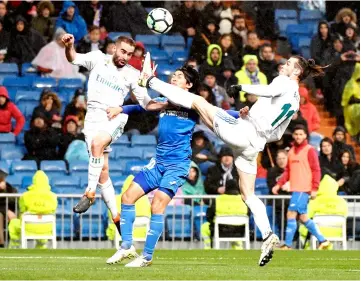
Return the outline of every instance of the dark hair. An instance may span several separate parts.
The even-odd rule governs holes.
[[[207,91],[208,93],[209,94],[207,99],[205,100],[208,101],[210,104],[215,105],[216,105],[216,101],[215,96],[212,91],[212,90],[207,84],[203,83],[199,86],[198,91],[199,96],[200,94],[200,92],[203,91]]]
[[[183,72],[185,78],[188,84],[193,84],[189,91],[193,93],[196,93],[198,89],[200,81],[199,80],[199,75],[197,71],[193,67],[189,66],[184,66],[182,67],[177,69],[176,71],[180,71]]]
[[[100,27],[93,25],[89,28],[89,33],[95,30],[100,30]]]
[[[342,149],[339,154],[338,157],[339,160],[342,165],[343,165],[342,162],[342,156],[346,153],[350,154],[349,155],[349,161],[347,165],[348,166],[354,166],[356,162],[353,159],[353,157],[351,151],[348,149]]]
[[[313,59],[309,59],[307,60],[304,58],[300,56],[292,56],[298,60],[297,66],[298,65],[301,69],[301,73],[299,76],[299,80],[301,81],[305,79],[310,75],[311,77],[315,77],[324,75],[324,69],[328,67],[329,66],[324,66],[324,67],[317,65]]]
[[[288,155],[288,154],[287,150],[283,149],[279,149],[278,151],[277,149],[276,157],[281,153],[286,154],[284,155]]]
[[[327,21],[323,20],[321,20],[318,24],[318,28],[317,30],[319,39],[320,37],[321,39],[321,35],[320,31],[321,25],[326,25],[328,29],[327,35],[327,39],[330,39],[330,27]]]
[[[308,135],[308,131],[306,127],[305,126],[301,124],[298,124],[293,128],[292,133],[293,133],[298,130],[303,130],[305,133],[306,134]]]
[[[260,50],[262,52],[264,48],[269,47],[272,49],[273,52],[273,50],[272,45],[268,43],[265,43],[261,45]]]
[[[326,137],[322,139],[320,143],[320,154],[321,156],[325,156],[325,155],[322,150],[322,147],[323,143],[328,143],[332,146],[333,146],[333,142],[331,138],[327,137]],[[333,155],[332,151],[331,154],[332,155]]]
[[[136,46],[136,43],[132,38],[124,36],[119,36],[117,40],[116,39],[116,43],[124,42],[134,47]]]

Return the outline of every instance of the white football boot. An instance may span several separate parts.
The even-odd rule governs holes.
[[[259,266],[263,266],[267,264],[272,258],[273,257],[274,247],[279,244],[279,240],[278,236],[272,233],[264,240],[264,241],[261,248],[261,255],[259,261]]]
[[[149,52],[147,52],[144,60],[142,69],[138,83],[140,86],[145,87],[147,86],[147,82],[150,77],[154,76],[155,71],[157,66],[152,67],[151,61],[151,57]]]
[[[152,260],[150,261],[146,260],[144,256],[138,256],[138,257],[129,263],[124,266],[126,267],[130,267],[134,268],[143,267],[147,267],[151,265],[152,264]]]
[[[121,248],[111,257],[105,262],[108,264],[115,264],[120,262],[125,259],[130,259],[134,257],[138,257],[139,256],[136,251],[134,246],[133,245],[127,250]]]

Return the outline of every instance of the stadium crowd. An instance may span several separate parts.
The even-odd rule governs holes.
[[[311,57],[320,65],[328,66],[325,77],[305,80],[300,88],[300,111],[295,114],[283,138],[277,142],[268,144],[259,157],[259,177],[267,178],[269,194],[288,194],[287,187],[275,193],[273,189],[286,169],[288,152],[294,144],[292,134],[300,126],[305,127],[309,139],[313,137],[321,141],[312,144],[319,153],[319,160],[312,160],[314,164],[319,166],[321,182],[327,175],[337,183],[339,194],[360,195],[359,166],[353,146],[347,144],[348,134],[359,146],[360,128],[360,82],[359,69],[360,55],[358,15],[346,6],[335,12],[333,7],[326,7],[327,15],[334,14],[334,20],[330,22],[323,20],[319,21],[316,34],[312,38],[310,46]],[[237,98],[228,98],[227,91],[231,84],[269,84],[278,74],[279,68],[294,52],[289,43],[290,39],[281,35],[273,18],[267,23],[269,16],[265,12],[266,7],[250,10],[245,3],[234,1],[170,1],[163,4],[172,14],[175,20],[170,34],[180,33],[187,42],[192,42],[188,49],[189,55],[186,63],[197,69],[203,82],[198,92],[209,102],[224,109],[240,109],[248,105],[250,109],[257,100],[255,95],[243,92]],[[145,23],[147,13],[141,2],[127,1],[83,1],[79,2],[65,1],[0,1],[0,63],[16,63],[20,69],[23,64],[30,63],[33,72],[42,77],[65,78],[78,78],[86,82],[88,71],[68,63],[61,40],[62,34],[71,33],[75,38],[77,52],[82,53],[98,50],[110,55],[115,53],[115,42],[107,36],[112,32],[130,32],[134,39],[137,34],[152,34]],[[34,108],[28,130],[23,129],[27,122],[15,101],[11,99],[6,86],[0,86],[0,133],[12,133],[16,136],[23,134],[26,151],[23,160],[35,160],[39,168],[42,160],[69,160],[74,151],[86,160],[88,156],[85,145],[72,146],[75,140],[84,142],[83,125],[86,112],[86,88],[79,88],[74,92],[71,102],[64,107],[58,94],[51,89],[43,89],[38,106]],[[234,164],[233,151],[227,147],[200,121],[195,130],[192,141],[192,166],[186,183],[177,195],[233,194],[237,196],[238,177]],[[157,135],[158,117],[149,112],[130,116],[124,132],[128,136],[148,134]],[[317,132],[321,126],[321,116],[314,103],[322,104],[331,117],[335,117],[337,124],[331,137],[324,137]],[[6,211],[3,197],[0,201],[0,247],[4,244],[3,229],[4,215],[13,220],[16,206],[10,205]],[[144,42],[137,42],[134,55],[129,63],[140,70],[146,50]],[[0,192],[17,192],[6,180],[6,172],[0,172]],[[304,7],[295,1],[283,4],[297,10],[316,8]],[[135,97],[130,94],[124,105],[137,103]],[[195,200],[192,204],[209,204],[209,201]],[[280,2],[268,12],[274,13],[275,8],[283,8]],[[48,182],[44,192],[46,198],[49,194]],[[187,199],[176,204],[191,204]],[[211,224],[214,216],[214,208],[213,215],[209,214]],[[280,206],[276,206],[276,213],[280,213]],[[287,47],[281,51],[280,45]],[[288,181],[281,181],[282,185]]]

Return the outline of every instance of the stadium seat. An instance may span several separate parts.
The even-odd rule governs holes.
[[[295,35],[310,37],[312,36],[313,30],[311,26],[306,24],[289,24],[286,29],[286,33],[288,37],[291,37]]]
[[[62,238],[68,239],[72,237],[75,237],[75,227],[76,229],[75,223],[73,217],[72,205],[70,204],[61,204],[63,205],[58,205],[58,207],[56,211],[56,216],[57,222],[56,226],[57,232],[57,237],[64,237]]]
[[[309,144],[314,147],[317,151],[320,151],[320,145],[322,138],[323,140],[323,135],[322,135],[314,132],[310,134]]]
[[[207,222],[206,215],[206,214],[208,207],[207,205],[202,205],[204,206],[194,206],[192,214],[193,216],[194,230],[194,234],[196,239],[201,240],[201,227],[204,222]]]
[[[193,37],[188,37],[187,40],[187,49],[189,50],[191,48],[193,41]]]
[[[275,12],[275,19],[276,21],[280,19],[297,19],[297,12],[296,10],[284,9],[276,9]]]
[[[24,156],[23,149],[19,147],[15,147],[15,145],[12,149],[2,148],[0,151],[1,159],[4,160],[19,160],[23,158]]]
[[[186,51],[175,51],[177,52],[173,52],[172,57],[172,64],[175,64],[176,62],[184,64],[187,61],[188,57],[188,52]]]
[[[15,75],[19,73],[17,64],[13,63],[1,63],[0,66],[0,74],[15,74]]]
[[[108,36],[111,40],[116,41],[120,35],[121,36],[132,37],[131,34],[132,33],[126,32],[110,32],[109,31]]]
[[[120,147],[116,149],[116,155],[115,159],[117,160],[128,159],[137,160],[141,160],[143,156],[143,150],[142,148],[134,147],[128,148],[122,147]]]
[[[15,135],[11,133],[0,133],[0,144],[15,144]]]
[[[52,177],[51,182],[51,186],[57,190],[62,190],[61,193],[73,193],[72,190],[77,190],[77,189],[81,190],[81,186],[80,177],[71,175],[73,176],[56,176]]]
[[[58,88],[69,88],[74,89],[83,88],[83,84],[84,85],[81,79],[73,78],[69,79],[63,78],[58,80]]]
[[[25,133],[23,132],[22,132],[17,136],[16,137],[16,143],[19,147],[20,144],[20,146],[24,145],[24,137]]]
[[[167,206],[165,216],[166,232],[167,238],[176,239],[187,239],[191,238],[191,207],[188,205],[183,205],[179,206]]]
[[[14,99],[15,96],[17,91],[20,90],[31,90],[31,87],[33,82],[33,78],[31,77],[5,77],[3,81],[3,84],[7,89],[11,98]]]
[[[268,191],[268,187],[266,178],[256,178],[255,185],[255,189],[267,189]]]
[[[113,144],[112,142],[112,146],[113,148],[116,147],[129,147],[131,143],[128,136],[126,135],[122,135],[121,137],[117,139]]]
[[[10,184],[19,191],[20,190],[22,189],[22,177],[17,175],[9,175],[8,177],[7,175],[6,182],[8,182]]]
[[[151,54],[151,60],[153,61],[157,64],[162,63],[169,63],[170,58],[167,52],[163,50],[158,50],[160,51],[153,51]]]
[[[160,96],[159,92],[156,91],[152,89],[148,89],[148,94],[152,99],[156,98]]]
[[[300,22],[309,21],[313,21],[317,22],[321,20],[322,20],[323,16],[321,12],[318,10],[301,10],[299,16]]]
[[[279,19],[281,20],[277,21],[277,25],[281,36],[286,36],[286,31],[288,26],[291,25],[297,25],[298,23],[299,22],[295,19]]]
[[[154,147],[145,147],[143,151],[143,159],[150,159],[155,157],[156,155],[156,148]]]
[[[151,135],[133,135],[131,139],[131,146],[133,147],[137,146],[146,147],[153,146],[154,148],[157,144],[157,141],[155,136]]]
[[[161,46],[164,50],[165,47],[178,47],[182,49],[185,49],[186,46],[185,45],[184,37],[180,35],[165,35],[161,37]]]
[[[300,48],[305,47],[310,47],[311,42],[311,38],[309,37],[300,37],[298,41],[298,45]]]
[[[22,112],[26,119],[29,118],[31,118],[32,115],[35,107],[37,107],[39,104],[39,102],[31,101],[19,101],[17,105],[20,111]]]
[[[23,76],[31,77],[38,76],[38,73],[36,67],[35,69],[31,63],[25,63],[23,64],[22,64],[21,68],[21,72]]]
[[[158,35],[136,35],[135,40],[138,41],[142,42],[147,50],[149,51],[149,47],[154,47],[159,48],[160,42],[160,36]]]
[[[77,176],[81,177],[89,175],[88,174],[88,161],[71,161],[69,164],[69,171],[71,175]]]
[[[10,174],[10,170],[8,161],[4,160],[0,160],[0,170],[8,174]]]
[[[65,162],[61,160],[57,160],[53,161],[45,160],[46,161],[42,161],[40,165],[40,169],[44,171],[48,176],[49,177],[58,176],[62,176],[67,175],[67,172]]]
[[[21,185],[23,190],[27,190],[29,186],[31,186],[33,184],[33,180],[32,178],[34,177],[30,176],[23,176],[22,179],[22,185]]]
[[[84,189],[87,187],[88,183],[88,176],[83,176],[85,175],[81,176],[80,177],[80,186],[83,190]]]
[[[52,89],[56,88],[57,85],[56,80],[55,78],[45,77],[36,77],[33,82],[32,85],[32,86],[34,89],[43,88],[52,88]]]
[[[33,176],[38,169],[37,166],[36,161],[32,160],[13,160],[11,166],[11,174],[13,174],[21,176]]]
[[[148,161],[144,161],[141,160],[137,161],[130,161],[126,162],[125,171],[128,174],[132,174],[134,175],[138,173],[142,168],[148,164]]]
[[[105,227],[103,214],[106,212],[106,208],[104,204],[99,200],[97,200],[95,204],[85,213],[80,216],[79,218],[80,232],[80,236],[84,238],[104,238],[105,236]]]
[[[15,101],[14,99],[15,103],[18,103],[20,101],[33,101],[38,103],[40,99],[41,91],[28,91],[20,90],[16,92]]]
[[[159,66],[158,64],[157,72],[158,76],[163,75],[164,75],[168,76],[173,74],[173,73],[176,69],[173,65],[167,64],[160,64]]]
[[[118,176],[122,176],[124,171],[124,166],[126,165],[122,165],[121,161],[109,161],[109,165],[110,175],[112,177]]]
[[[303,57],[307,59],[311,58],[310,49],[309,47],[303,46],[305,47],[301,47],[300,52]]]
[[[115,193],[116,195],[121,194],[122,188],[124,184],[124,183],[128,176],[124,176],[126,175],[122,176],[118,176],[112,177],[112,182],[115,189]]]
[[[176,52],[181,51],[185,51],[186,49],[184,47],[180,46],[166,46],[162,49],[165,51],[166,51],[171,57],[173,53]]]

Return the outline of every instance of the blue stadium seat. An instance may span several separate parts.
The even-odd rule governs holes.
[[[112,147],[129,147],[131,143],[128,136],[126,135],[122,135],[121,137],[117,139],[113,144],[112,142]]]
[[[141,160],[137,161],[130,161],[126,162],[125,171],[128,174],[132,174],[134,175],[138,173],[142,168],[148,164],[148,161],[144,161]]]
[[[277,21],[279,19],[297,19],[297,12],[296,10],[284,9],[276,9],[275,12],[275,20]]]
[[[9,175],[8,177],[7,175],[6,181],[19,191],[22,187],[22,177],[17,175]]]
[[[192,45],[193,39],[193,37],[188,37],[187,40],[187,49],[189,50]]]
[[[21,146],[24,145],[24,134],[26,133],[22,132],[16,137],[16,144]]]
[[[157,64],[162,63],[169,63],[170,58],[167,52],[163,50],[158,50],[160,51],[153,51],[151,54],[151,60],[153,61]]]
[[[184,47],[180,46],[166,46],[163,48],[171,57],[173,53],[176,52],[182,51],[186,51],[186,49]]]
[[[173,52],[172,57],[172,63],[175,64],[177,62],[184,64],[187,61],[188,57],[188,52],[186,51],[175,51],[177,52]]]
[[[74,89],[83,88],[83,84],[84,85],[81,79],[73,78],[69,79],[63,78],[58,80],[58,88],[70,88]]]
[[[297,25],[298,23],[299,22],[295,19],[279,19],[281,20],[277,21],[277,25],[281,36],[286,36],[286,31],[288,26],[291,25]]]
[[[0,144],[15,144],[15,135],[11,133],[0,133]]]
[[[42,161],[40,165],[40,169],[44,171],[48,176],[49,177],[58,176],[62,176],[67,175],[67,173],[66,166],[64,161],[60,160],[53,161],[45,160],[46,161]]]
[[[56,216],[57,222],[56,227],[57,237],[62,237],[68,239],[72,237],[75,237],[75,231],[76,227],[75,222],[73,218],[74,217],[71,204],[61,204],[63,205],[58,205],[58,207],[56,211]]]
[[[300,52],[303,57],[307,59],[311,58],[310,49],[310,48],[305,46],[300,48]]]
[[[116,41],[120,35],[121,36],[132,37],[131,34],[132,33],[126,32],[109,32],[108,37],[114,41]]]
[[[295,36],[293,35],[306,36],[311,37],[313,32],[313,30],[311,26],[306,24],[291,24],[287,26],[286,31],[287,36],[290,37]]]
[[[184,37],[180,35],[165,35],[161,37],[161,46],[164,50],[165,47],[173,46],[171,47],[178,47],[184,49],[185,49],[186,45],[185,44]]]
[[[314,21],[318,22],[318,21],[322,20],[323,16],[321,12],[318,10],[302,10],[301,9],[299,18],[301,22],[306,21]]]
[[[115,189],[115,193],[116,195],[121,194],[122,188],[124,184],[124,183],[128,176],[124,176],[126,175],[122,176],[118,176],[112,177],[112,182]]]
[[[87,176],[88,172],[88,161],[71,161],[69,164],[69,171],[71,175],[80,176],[80,177]]]
[[[19,90],[31,90],[31,88],[33,81],[33,77],[5,77],[3,81],[3,85],[6,87],[9,92],[12,90],[16,91],[15,92]]]
[[[105,238],[105,222],[107,222],[107,218],[104,217],[104,213],[106,212],[106,208],[104,204],[98,199],[95,204],[85,213],[78,219],[80,227],[80,235],[85,238]]]
[[[255,185],[255,189],[267,189],[268,191],[268,187],[266,178],[256,178]]]
[[[19,109],[23,114],[25,117],[26,118],[31,118],[32,115],[35,107],[39,105],[39,102],[31,101],[19,101],[19,103],[17,105]]]
[[[11,166],[11,174],[13,174],[21,176],[33,176],[38,169],[37,166],[36,162],[33,160],[13,160]]]
[[[168,76],[173,74],[176,69],[173,65],[165,64],[160,64],[159,66],[158,64],[157,73],[159,75],[166,75]]]
[[[4,160],[0,160],[0,170],[8,174],[10,174],[10,170],[8,161]]]
[[[310,47],[311,42],[311,38],[309,37],[300,37],[298,41],[298,45],[300,48],[303,47]]]
[[[157,141],[155,136],[151,135],[133,135],[131,139],[131,145],[132,147],[137,146],[146,147],[150,147],[148,146],[154,147],[157,145]]]
[[[51,180],[51,186],[57,190],[61,190],[61,193],[72,193],[72,190],[76,190],[77,189],[81,190],[81,186],[80,177],[71,175],[73,176],[54,176]]]
[[[207,205],[202,205],[204,206],[194,206],[192,214],[193,215],[194,229],[194,234],[196,239],[201,240],[201,227],[204,222],[207,222],[206,215],[206,214],[208,207]]]
[[[191,238],[191,207],[188,205],[182,205],[180,206],[167,206],[165,216],[166,231],[166,235],[170,238],[181,239],[187,238]]]
[[[126,148],[124,147],[120,147],[116,149],[116,160],[128,159],[137,160],[141,160],[143,156],[143,149],[141,148],[136,147]]]
[[[31,186],[33,183],[33,177],[31,176],[23,176],[22,179],[22,185],[21,185],[23,190],[27,190],[29,186]]]
[[[56,80],[55,78],[45,77],[36,77],[33,82],[32,85],[32,87],[36,89],[41,88],[52,88],[52,89],[56,88],[57,84]]]
[[[18,68],[17,64],[13,63],[1,63],[0,66],[0,73],[3,74],[18,74]]]
[[[149,47],[154,47],[159,48],[160,42],[160,36],[158,35],[136,35],[135,40],[138,41],[142,42],[147,50],[149,51]]]
[[[83,190],[84,189],[87,187],[88,183],[88,176],[80,176],[80,186]]]
[[[37,69],[33,67],[34,66],[30,63],[23,63],[21,67],[21,71],[23,76],[31,77],[38,76]]]
[[[310,136],[309,140],[309,144],[313,146],[317,151],[320,151],[320,145],[322,138],[323,140],[323,135],[316,133],[311,133]]]
[[[19,160],[23,158],[24,156],[23,149],[19,147],[15,147],[15,146],[11,149],[2,148],[0,151],[1,159],[4,160]]]
[[[109,165],[110,175],[112,177],[118,176],[122,176],[124,171],[124,167],[121,162],[123,161],[109,161]]]
[[[41,91],[28,91],[20,90],[16,92],[15,101],[15,103],[18,103],[20,101],[33,101],[38,103],[40,99]]]
[[[152,89],[148,89],[148,94],[152,99],[156,98],[160,96],[159,92],[156,91]]]
[[[150,159],[155,157],[156,155],[156,147],[145,147],[143,153],[143,159]]]

